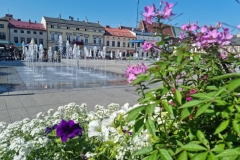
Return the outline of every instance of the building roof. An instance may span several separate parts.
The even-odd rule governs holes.
[[[153,22],[153,24],[149,24],[142,20],[139,22],[139,26],[138,27],[141,31],[143,28],[146,32],[150,32],[154,33],[158,32],[156,28],[154,28],[158,26],[158,24]],[[171,25],[162,24],[164,25],[162,26],[167,28],[163,29],[163,34],[166,35],[170,35],[171,37],[175,37],[175,36],[172,29]]]
[[[231,44],[234,46],[240,46],[240,34],[236,35],[235,34],[231,40]]]
[[[105,30],[105,35],[120,37],[135,38],[136,38],[135,35],[134,35],[130,32],[131,31],[127,29],[115,28],[106,27]]]
[[[5,14],[5,16],[0,19],[9,20],[16,20],[14,19],[12,14]]]
[[[73,25],[87,27],[91,27],[96,28],[103,29],[105,28],[98,23],[91,22],[81,21],[69,20],[58,18],[49,17],[43,16],[43,18],[47,21],[45,22],[49,22],[61,24]]]
[[[12,28],[17,28],[26,29],[37,30],[41,30],[46,31],[46,29],[45,29],[43,24],[39,23],[31,22],[27,22],[15,20],[10,20],[9,23],[9,27]]]

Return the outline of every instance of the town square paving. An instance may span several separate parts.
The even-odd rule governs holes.
[[[33,64],[23,61],[0,61],[0,121],[4,121],[8,123],[21,120],[25,118],[35,118],[37,113],[41,112],[46,113],[50,109],[56,109],[60,106],[73,102],[77,104],[87,103],[88,109],[93,111],[96,104],[106,106],[111,103],[117,103],[121,105],[128,103],[132,105],[136,104],[139,97],[135,92],[136,88],[128,84],[123,76],[123,72],[127,67],[127,63],[116,62],[113,60],[102,61],[90,60],[80,60],[79,67],[87,67],[92,69],[97,68],[102,71],[105,71],[111,75],[117,76],[121,77],[115,81],[108,80],[110,81],[108,83],[95,85],[81,85],[79,86],[71,85],[56,87],[45,87],[41,86],[40,88],[35,86],[31,87],[30,84],[31,79],[24,80],[20,72],[22,68]],[[42,64],[37,62],[33,65],[38,65],[58,67],[63,66],[75,66],[76,61],[72,60],[68,61],[64,60],[60,63],[53,64],[45,63]],[[106,71],[105,68],[105,63],[106,65]],[[58,77],[52,78],[57,79]]]

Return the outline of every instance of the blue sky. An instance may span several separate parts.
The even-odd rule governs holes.
[[[1,0],[1,4],[0,17],[4,16],[7,13],[13,14],[14,18],[19,18],[24,21],[28,21],[28,20],[40,22],[42,16],[57,17],[61,13],[62,18],[66,19],[70,16],[74,17],[75,21],[78,17],[80,20],[84,20],[86,16],[90,22],[94,22],[99,21],[103,26],[108,25],[116,27],[120,24],[126,26],[136,27],[137,0],[101,0],[103,1],[95,0],[25,0]],[[236,26],[240,23],[240,5],[234,0],[169,0],[169,2],[178,3],[174,8],[173,12],[178,14],[183,13],[183,15],[177,18],[170,22],[171,24],[179,26],[190,21],[190,22],[194,22],[198,21],[200,25],[208,24],[215,25],[218,21],[227,23],[231,25]],[[144,6],[149,5],[153,3],[158,7],[160,0],[139,0],[139,12],[140,13],[144,11]],[[234,30],[233,32],[234,34],[240,31]],[[139,20],[142,15],[139,14]]]

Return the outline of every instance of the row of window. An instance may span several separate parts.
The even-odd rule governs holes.
[[[22,37],[21,36],[20,41],[19,41],[19,37],[14,37],[14,42],[17,43],[22,43],[24,41],[26,43],[30,43],[32,38],[26,38],[27,41],[26,42],[24,37]],[[35,44],[39,44],[43,44],[43,39],[36,40],[38,39],[36,38],[34,38]],[[38,42],[39,42],[40,43],[38,43]]]
[[[92,30],[95,32],[102,32],[102,30]],[[57,26],[57,29],[61,29],[61,26]],[[53,25],[51,25],[51,28],[55,28],[55,26]],[[76,28],[76,30],[80,30],[80,28]],[[68,27],[67,27],[68,30],[72,28]],[[86,31],[88,31],[88,29],[83,29]]]
[[[37,31],[32,31],[33,34],[37,34]],[[18,30],[14,30],[14,33],[18,33]],[[24,30],[20,30],[20,33],[24,33]],[[31,34],[31,31],[27,31],[27,34]],[[43,32],[39,32],[39,35],[43,35]]]
[[[4,28],[4,24],[0,24],[0,28]]]
[[[90,42],[89,41],[88,37],[84,37],[84,39],[83,38],[82,40],[82,36],[77,36],[71,37],[71,35],[65,35],[67,36],[67,40],[70,41],[74,41],[72,40],[79,41],[83,41],[84,40],[85,45],[86,44]],[[92,43],[97,44],[101,45],[102,43],[102,38],[95,38],[94,36],[93,41],[94,42]],[[56,41],[59,40],[59,36],[61,35],[51,34],[51,39],[52,41]]]
[[[134,48],[134,43],[131,43],[131,46],[130,43],[127,43],[127,47],[129,47],[130,49],[130,47]],[[121,41],[118,41],[116,47],[121,47],[120,42]],[[106,46],[110,46],[110,41],[106,41]],[[115,47],[115,41],[112,41],[112,42],[111,46],[114,47]],[[126,42],[123,42],[122,45],[122,47],[126,47]],[[137,43],[137,47],[140,47],[140,43]]]

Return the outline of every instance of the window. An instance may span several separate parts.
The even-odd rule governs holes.
[[[25,38],[23,37],[21,37],[21,43],[25,42]]]
[[[0,38],[1,40],[5,40],[6,38],[6,34],[4,32],[0,32]]]
[[[98,39],[98,44],[102,45],[101,44],[101,38]]]
[[[0,24],[0,28],[4,28],[4,24]]]
[[[29,31],[27,31],[27,34],[31,34],[31,32]]]
[[[39,39],[39,44],[43,44],[43,39]]]
[[[35,31],[33,31],[33,34],[37,34],[37,32]]]
[[[60,29],[61,29],[61,26],[58,25],[57,28]]]
[[[115,41],[112,41],[112,46],[115,46]]]
[[[51,28],[54,28],[54,25],[51,25]]]
[[[126,43],[124,42],[123,42],[123,46],[124,48]]]
[[[128,43],[128,49],[130,47],[130,43]]]
[[[17,43],[18,43],[18,37],[14,37],[14,42]]]
[[[40,35],[43,35],[43,32],[39,32]]]
[[[134,48],[134,43],[132,43],[132,48]]]
[[[31,38],[27,38],[27,43],[30,43],[31,42]]]
[[[14,30],[14,33],[17,33],[17,30]]]
[[[87,29],[84,30],[87,31]]]
[[[24,30],[21,30],[21,33],[24,33]]]
[[[85,44],[88,44],[88,37],[85,37]]]
[[[76,30],[79,30],[79,28],[76,28]]]
[[[37,43],[37,38],[34,38],[34,41],[36,45]]]
[[[137,47],[140,47],[140,43],[137,43]]]
[[[101,32],[101,30],[98,31]]]
[[[70,27],[67,27],[67,29],[70,29]]]
[[[53,40],[55,40],[55,35],[53,34],[51,34],[51,40],[55,41]]]
[[[107,43],[107,46],[109,46],[109,41],[105,42]]]
[[[93,31],[96,32],[96,30]]]
[[[94,37],[93,43],[96,44],[96,38]]]
[[[117,47],[120,47],[120,42],[118,40],[117,45]]]
[[[81,36],[77,35],[79,36],[76,36],[76,41],[80,42],[81,40]]]
[[[72,36],[68,35],[67,36],[67,40],[70,42],[71,41],[70,38]]]

